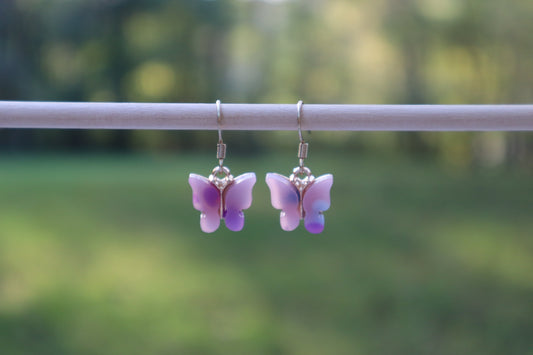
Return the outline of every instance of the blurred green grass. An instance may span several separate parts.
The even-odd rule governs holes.
[[[533,344],[533,237],[533,195],[533,180],[530,171],[500,169],[448,170],[431,162],[369,159],[350,155],[312,155],[308,163],[316,175],[333,172],[332,208],[326,214],[326,230],[321,236],[308,235],[302,228],[290,233],[280,231],[277,211],[271,208],[264,175],[268,170],[288,174],[296,163],[294,155],[231,157],[226,161],[234,174],[255,170],[258,180],[244,230],[235,234],[222,228],[213,235],[203,235],[199,228],[199,213],[192,208],[187,176],[191,172],[207,175],[216,162],[212,155],[183,154],[178,156],[5,156],[0,158],[0,345],[3,354],[206,354],[532,354]]]

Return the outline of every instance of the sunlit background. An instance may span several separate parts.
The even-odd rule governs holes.
[[[316,175],[333,172],[332,207],[327,213],[324,234],[311,236],[301,227],[292,233],[282,232],[264,180],[265,172],[289,174],[297,163],[297,134],[293,132],[223,132],[229,150],[226,162],[234,174],[255,170],[258,178],[252,207],[246,211],[246,225],[241,233],[228,232],[223,226],[214,235],[202,235],[187,180],[189,172],[207,175],[215,164],[216,132],[37,130],[0,129],[0,354],[293,354],[533,354],[533,136],[529,133],[484,132],[449,133],[343,132],[303,132],[310,143],[309,166]],[[191,102],[293,103],[382,104],[469,104],[532,103],[533,90],[533,2],[521,0],[255,0],[0,0],[0,100]]]

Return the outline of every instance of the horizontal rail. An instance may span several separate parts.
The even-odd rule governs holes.
[[[304,104],[302,111],[302,130],[354,131],[533,131],[533,105],[330,105]],[[50,128],[73,129],[154,129],[177,130],[217,130],[216,104],[130,103],[47,102],[0,101],[0,128]],[[222,115],[221,128],[225,130],[297,130],[297,104],[221,104]]]

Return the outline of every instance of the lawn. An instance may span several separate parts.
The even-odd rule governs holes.
[[[187,176],[191,172],[207,175],[216,162],[213,155],[178,154],[174,156],[0,156],[0,348],[2,354],[101,354],[232,354],[434,354],[533,354],[533,173],[516,169],[451,170],[430,162],[313,154],[308,163],[315,174],[334,173],[331,209],[326,212],[326,229],[322,235],[309,235],[302,226],[296,232],[282,232],[279,226],[279,212],[271,208],[264,175],[271,170],[288,175],[296,161],[294,155],[241,157],[229,157],[226,161],[234,174],[255,170],[258,178],[252,207],[247,211],[244,231],[235,234],[222,227],[215,234],[205,235],[199,229],[199,213],[192,208]]]

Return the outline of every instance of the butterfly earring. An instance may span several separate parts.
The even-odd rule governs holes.
[[[226,151],[226,144],[223,143],[220,126],[221,120],[221,107],[220,100],[216,100],[218,134],[219,138],[217,146],[217,158],[219,161],[219,165],[215,167],[207,178],[193,173],[189,175],[189,183],[193,191],[193,207],[197,210],[201,212],[200,219],[200,225],[203,232],[207,233],[211,233],[217,230],[220,224],[220,220],[224,219],[227,228],[232,231],[239,231],[243,229],[244,223],[244,215],[242,211],[249,208],[252,202],[252,190],[257,178],[254,173],[246,173],[234,178],[231,174],[229,169],[223,165]]]
[[[301,130],[301,122],[303,101],[300,100],[297,105],[298,132],[300,141],[298,154],[299,162],[299,166],[295,168],[289,178],[276,173],[267,173],[266,177],[266,181],[271,193],[271,202],[274,208],[281,210],[280,217],[281,228],[286,231],[291,231],[297,228],[301,219],[303,219],[305,228],[311,233],[316,234],[323,232],[325,222],[323,212],[329,209],[330,205],[330,192],[333,182],[333,174],[326,174],[315,178],[311,173],[310,169],[304,166],[304,159],[306,159],[308,154],[308,144],[303,140]]]

